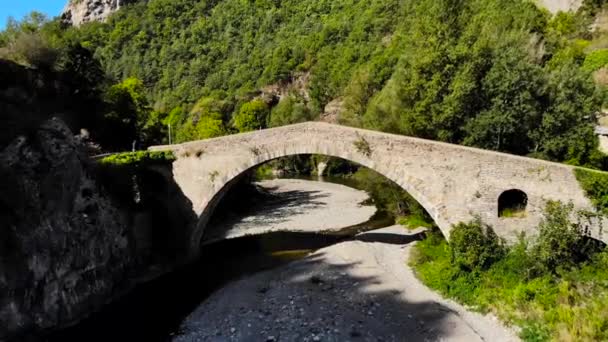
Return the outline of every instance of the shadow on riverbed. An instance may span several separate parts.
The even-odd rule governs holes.
[[[232,291],[230,299],[215,310],[195,313],[186,331],[179,331],[184,319],[214,292],[233,280],[246,277],[260,271],[280,267],[307,254],[311,250],[334,244],[345,238],[310,234],[275,233],[257,237],[248,237],[226,241],[207,246],[199,262],[140,286],[134,291],[78,325],[47,337],[45,341],[167,341],[200,325],[196,323],[207,314],[207,323],[202,329],[214,336],[211,340],[224,340],[234,325],[238,332],[236,341],[265,341],[267,337],[262,332],[275,336],[282,341],[300,341],[308,334],[324,334],[338,326],[349,326],[333,339],[328,336],[321,341],[368,340],[370,332],[390,342],[392,335],[410,340],[418,340],[430,333],[442,336],[444,329],[449,329],[444,320],[450,309],[432,302],[408,303],[399,298],[399,292],[383,289],[381,281],[373,277],[359,277],[348,274],[353,264],[330,264],[320,255],[298,261],[283,269],[266,272],[238,281],[245,284],[245,290]],[[251,319],[261,324],[258,331],[249,330],[245,324]],[[303,326],[307,327],[292,333],[282,330],[290,326]],[[233,317],[235,322],[227,325],[223,319]],[[238,285],[231,283],[222,293]],[[186,334],[177,340],[190,341]],[[298,308],[302,308],[306,314],[300,316]],[[286,272],[289,276],[272,277]],[[291,306],[287,309],[280,309],[284,305]],[[290,301],[287,294],[294,295]],[[330,312],[323,309],[333,307]]]
[[[416,241],[419,241],[423,239],[425,235],[425,232],[421,232],[415,233],[411,235],[393,234],[389,233],[378,233],[370,232],[368,233],[363,233],[353,238],[353,240],[365,242],[375,242],[388,244],[403,245]]]
[[[382,279],[367,272],[367,265],[360,265],[355,262],[336,261],[335,257],[321,253],[281,268],[259,274],[231,283],[213,296],[186,319],[175,341],[265,341],[269,340],[284,341],[405,341],[439,340],[446,337],[454,337],[455,324],[463,324],[455,321],[457,314],[447,307],[433,301],[410,302],[404,299],[401,285],[390,276]],[[464,336],[458,335],[467,339],[476,335]],[[466,332],[472,334],[472,329]]]
[[[299,215],[311,210],[328,205],[320,199],[330,197],[326,192],[312,190],[308,191],[300,190],[289,191],[273,194],[278,189],[274,187],[264,188],[250,184],[240,184],[236,185],[219,204],[214,213],[205,233],[205,240],[213,240],[223,237],[229,228],[243,222],[243,218],[248,217],[247,226],[262,227],[271,224],[278,224],[286,222],[294,215]],[[263,215],[255,215],[263,212]]]

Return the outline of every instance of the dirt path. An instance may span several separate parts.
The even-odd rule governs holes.
[[[517,341],[514,332],[504,327],[494,318],[470,312],[454,302],[443,299],[420,283],[406,264],[412,245],[420,234],[406,232],[402,227],[394,226],[359,235],[355,240],[342,243],[320,250],[306,258],[278,269],[261,273],[232,283],[217,292],[197,308],[183,323],[181,335],[176,337],[175,341],[465,341]]]
[[[212,235],[208,240],[210,241],[233,238],[249,235],[280,231],[301,232],[312,232],[336,230],[366,222],[377,212],[375,206],[360,204],[370,198],[366,192],[338,184],[325,182],[291,179],[276,179],[256,183],[265,191],[272,195],[275,199],[271,201],[265,201],[250,210],[250,214],[243,216],[234,217],[214,227]]]

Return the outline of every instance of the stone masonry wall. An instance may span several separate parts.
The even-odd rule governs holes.
[[[173,150],[179,159],[173,164],[175,181],[192,203],[194,212],[199,216],[198,225],[192,230],[191,249],[196,252],[208,219],[230,181],[252,167],[276,158],[298,154],[322,154],[346,159],[371,168],[397,183],[412,195],[429,213],[447,237],[452,225],[479,216],[486,222],[492,225],[498,234],[511,240],[521,231],[530,231],[540,221],[547,200],[559,200],[573,203],[576,208],[592,210],[591,204],[576,180],[572,167],[566,165],[449,144],[317,122],[310,122],[289,126],[170,146],[152,146],[151,150]],[[518,189],[524,191],[528,197],[527,215],[523,218],[499,218],[497,203],[499,197],[505,190]],[[595,231],[595,237],[606,240]]]

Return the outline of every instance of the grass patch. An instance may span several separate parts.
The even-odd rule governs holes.
[[[132,165],[140,165],[146,163],[169,163],[173,162],[176,158],[171,151],[154,152],[146,151],[137,151],[135,152],[131,152],[119,153],[108,156],[100,160],[100,164],[111,165],[123,166]]]
[[[559,226],[569,213],[569,206],[555,205],[547,210],[549,217],[539,228],[539,239],[529,242],[522,237],[518,243],[505,249],[498,258],[490,263],[469,263],[463,266],[461,260],[483,260],[468,257],[472,255],[485,255],[483,248],[462,248],[469,245],[488,246],[497,243],[490,238],[488,243],[482,243],[470,231],[464,236],[472,238],[448,244],[437,229],[428,233],[426,239],[417,243],[410,262],[421,282],[443,294],[482,312],[492,312],[502,320],[520,327],[520,337],[526,341],[593,341],[608,340],[608,254],[608,250],[600,248],[586,251],[586,256],[582,259],[573,256],[568,259],[562,253],[578,246],[583,239],[572,240],[572,236],[559,241],[561,235],[572,230],[574,223],[565,228]],[[551,264],[552,257],[559,257],[561,261],[555,265]],[[464,225],[470,230],[476,223]]]
[[[501,211],[499,215],[500,217],[509,218],[524,218],[526,217],[526,213],[525,209],[521,208],[506,208]]]
[[[412,214],[407,216],[399,216],[396,221],[398,225],[399,224],[410,230],[416,229],[421,227],[426,228],[433,228],[434,224],[429,218],[423,215],[417,214]]]

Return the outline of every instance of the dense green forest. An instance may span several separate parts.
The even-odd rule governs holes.
[[[68,70],[81,74],[80,80],[99,94],[108,105],[103,117],[124,137],[115,149],[127,149],[133,139],[144,145],[168,142],[168,124],[172,125],[174,141],[185,141],[319,118],[326,104],[337,98],[343,106],[339,122],[350,125],[468,145],[575,164],[604,168],[606,163],[592,131],[604,99],[603,77],[608,56],[603,31],[589,28],[603,1],[589,1],[576,13],[563,13],[553,16],[526,0],[370,0],[255,0],[152,0],[123,7],[105,23],[89,23],[78,28],[63,27],[59,19],[49,20],[35,13],[19,22],[13,20],[0,35],[0,56],[39,68]],[[260,88],[272,84],[285,84],[306,74],[305,90],[294,90],[282,99],[260,96]],[[91,127],[93,134],[103,140],[102,134]]]

